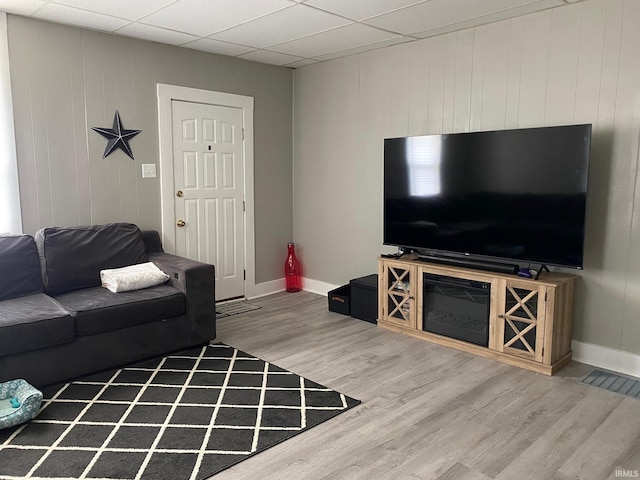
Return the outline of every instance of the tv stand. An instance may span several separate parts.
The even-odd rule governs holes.
[[[538,280],[519,277],[515,275],[436,263],[411,255],[406,255],[399,259],[378,258],[378,326],[384,328],[544,374],[551,376],[571,360],[571,338],[575,282],[576,276],[557,272],[541,272]],[[486,283],[490,291],[488,315],[488,337],[487,346],[481,345],[425,330],[423,324],[427,314],[423,305],[424,279],[436,276]]]
[[[549,268],[545,264],[541,264],[536,274],[535,279],[536,280],[538,280],[542,272],[543,271],[550,272]]]
[[[422,254],[418,254],[417,259],[420,261],[438,264],[462,267],[488,271],[498,272],[507,274],[511,273],[516,275],[520,267],[515,264],[511,264],[487,261],[461,257],[443,256]]]

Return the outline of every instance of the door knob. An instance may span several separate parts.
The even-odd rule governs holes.
[[[178,190],[176,193],[176,196],[180,198],[183,197],[183,192],[182,190]]]
[[[186,225],[185,221],[181,220],[178,220],[176,223],[177,226],[180,227],[184,227]]]

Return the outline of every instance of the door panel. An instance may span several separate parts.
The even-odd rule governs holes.
[[[242,137],[242,109],[176,101],[172,101],[174,165],[174,176],[175,190],[183,192],[182,197],[175,196],[175,221],[184,220],[185,226],[175,226],[176,254],[216,265],[216,300],[244,296],[244,214],[243,209],[244,189],[242,172],[244,168]]]

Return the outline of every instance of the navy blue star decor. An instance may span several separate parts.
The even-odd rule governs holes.
[[[124,130],[119,113],[116,109],[113,123],[113,127],[110,129],[106,128],[94,127],[91,128],[109,140],[102,158],[105,158],[118,148],[122,150],[132,159],[134,159],[133,154],[129,145],[128,141],[136,135],[141,133],[141,130]]]

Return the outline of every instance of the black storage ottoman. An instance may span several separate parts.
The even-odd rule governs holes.
[[[374,274],[359,278],[350,280],[351,292],[351,316],[363,320],[373,323],[377,323],[378,311],[378,274]]]
[[[340,313],[344,315],[350,315],[351,309],[350,310],[351,298],[350,291],[351,289],[350,285],[344,285],[333,290],[329,291],[327,295],[328,299],[328,305],[329,311]]]

